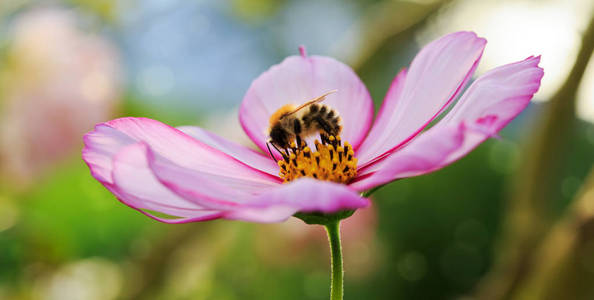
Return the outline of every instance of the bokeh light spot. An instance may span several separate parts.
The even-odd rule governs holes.
[[[420,253],[413,251],[402,255],[400,259],[397,264],[397,269],[400,276],[406,280],[411,281],[417,281],[423,278],[426,273],[427,267],[427,263],[425,257]]]
[[[9,229],[15,225],[19,217],[19,211],[17,207],[13,204],[11,200],[0,196],[0,232],[4,231]]]

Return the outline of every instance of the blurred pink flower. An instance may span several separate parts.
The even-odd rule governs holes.
[[[393,81],[372,128],[373,103],[365,86],[349,67],[329,57],[307,56],[302,47],[300,56],[291,56],[258,77],[249,88],[241,105],[239,117],[245,132],[262,151],[266,151],[268,120],[275,111],[292,101],[306,101],[334,89],[339,91],[328,96],[324,103],[341,114],[343,130],[341,134],[344,145],[336,140],[317,143],[317,153],[308,148],[294,149],[291,155],[278,163],[261,153],[223,139],[198,127],[174,128],[154,120],[142,118],[123,118],[96,125],[95,130],[86,135],[83,156],[90,168],[93,176],[127,205],[157,220],[170,223],[202,221],[220,218],[260,222],[280,222],[299,212],[332,213],[366,207],[370,202],[359,193],[401,178],[420,175],[442,168],[463,156],[488,138],[493,136],[523,110],[539,87],[544,71],[537,66],[541,58],[533,57],[494,69],[477,79],[437,124],[427,129],[428,124],[449,107],[471,77],[481,57],[486,41],[470,32],[458,32],[443,37],[424,47],[416,57],[408,70],[402,70]],[[179,217],[170,219],[155,216],[149,210]],[[334,181],[316,180],[312,174],[327,176]]]
[[[72,153],[80,144],[80,136],[90,129],[94,124],[111,116],[119,95],[118,79],[119,75],[118,56],[113,46],[106,40],[98,36],[84,32],[77,27],[77,17],[72,11],[54,8],[39,8],[25,13],[16,20],[11,31],[11,39],[8,45],[7,64],[0,72],[0,160],[1,172],[9,175],[11,179],[30,180],[51,163]]]

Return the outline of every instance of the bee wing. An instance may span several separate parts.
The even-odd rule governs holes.
[[[329,95],[338,91],[338,90],[335,89],[327,92],[320,96],[310,100],[299,106],[289,113],[286,115],[289,115],[293,114],[306,107],[312,104],[320,102],[324,100]]]

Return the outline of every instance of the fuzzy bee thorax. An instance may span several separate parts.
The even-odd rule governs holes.
[[[293,112],[295,110],[296,106],[292,104],[286,104],[273,113],[269,119],[269,123],[271,129],[273,127],[286,116]]]

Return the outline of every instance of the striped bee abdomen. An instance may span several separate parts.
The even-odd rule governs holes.
[[[309,110],[304,113],[302,117],[303,125],[303,131],[307,132],[311,132],[318,131],[324,132],[329,135],[333,135],[335,136],[340,134],[342,128],[340,124],[340,116],[331,108],[325,105],[313,104],[309,108]]]

